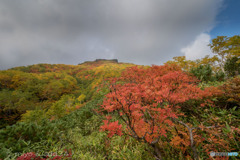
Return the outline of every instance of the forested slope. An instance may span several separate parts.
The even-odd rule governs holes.
[[[0,159],[74,159],[174,159],[239,159],[240,141],[240,77],[239,48],[237,44],[234,49],[235,40],[240,37],[218,37],[210,46],[216,54],[213,58],[209,56],[193,61],[188,60],[184,57],[175,57],[164,65],[142,66],[114,61],[100,60],[92,62],[86,62],[78,65],[50,64],[39,64],[14,68],[0,72]],[[209,154],[213,152],[232,152],[233,157],[214,157]],[[225,45],[217,45],[223,41],[226,41]],[[226,47],[221,49],[215,47]]]

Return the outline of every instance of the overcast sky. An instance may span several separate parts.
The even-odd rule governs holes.
[[[175,56],[185,55],[190,59],[196,59],[210,53],[210,49],[206,46],[210,41],[211,37],[210,33],[218,25],[217,16],[227,7],[223,0],[123,0],[0,0],[0,69],[5,69],[16,66],[27,65],[38,63],[53,63],[76,64],[89,60],[94,60],[97,58],[116,58],[123,62],[129,62],[147,65],[155,64],[160,65]]]

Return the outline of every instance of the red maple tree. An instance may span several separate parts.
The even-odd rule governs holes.
[[[104,131],[108,131],[109,138],[115,134],[122,135],[123,133],[145,142],[154,148],[155,154],[160,160],[162,158],[158,143],[162,137],[167,137],[169,133],[175,125],[176,122],[180,116],[185,116],[181,110],[180,104],[192,100],[206,99],[217,93],[216,90],[210,89],[201,90],[197,85],[197,79],[188,74],[175,65],[166,65],[162,66],[153,66],[148,68],[132,67],[123,72],[121,77],[112,81],[112,85],[110,87],[110,93],[107,94],[102,105],[103,110],[113,115],[117,115],[122,120],[110,123],[111,117],[107,117],[107,120],[104,120],[104,124],[100,129]],[[205,106],[203,102],[201,106]]]

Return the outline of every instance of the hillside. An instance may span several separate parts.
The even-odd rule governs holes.
[[[39,64],[12,68],[8,70],[0,71],[0,147],[0,159],[16,159],[21,156],[30,157],[37,159],[132,159],[204,159],[211,158],[210,151],[221,152],[238,152],[240,144],[240,121],[239,96],[238,98],[240,80],[239,76],[222,81],[215,75],[204,76],[208,67],[197,68],[191,73],[185,70],[174,62],[160,66],[143,66],[126,63],[120,63],[116,60],[98,59],[94,61],[88,61],[78,65],[50,64]],[[235,91],[231,90],[235,85]],[[198,80],[195,76],[202,78]]]
[[[1,116],[4,120],[0,120],[3,128],[5,124],[13,124],[20,119],[24,119],[34,110],[47,110],[64,95],[72,96],[80,99],[79,106],[91,100],[95,95],[97,88],[102,82],[111,77],[116,77],[120,76],[121,72],[128,67],[135,66],[132,64],[120,63],[116,63],[116,61],[108,60],[97,60],[92,62],[87,62],[78,65],[50,64],[39,64],[14,68],[0,72],[0,81],[1,91],[0,96]],[[69,106],[69,110],[74,110],[73,106]],[[61,113],[61,117],[68,113]],[[27,114],[23,115],[27,110]]]

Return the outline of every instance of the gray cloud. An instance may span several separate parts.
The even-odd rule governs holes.
[[[173,57],[181,55],[181,49],[186,46],[196,38],[199,34],[209,31],[214,25],[216,16],[223,0],[170,0],[84,0],[26,0],[22,1],[18,0],[0,0],[0,69],[4,69],[15,66],[32,64],[37,63],[55,63],[76,64],[88,60],[93,60],[97,58],[117,58],[121,61],[126,62],[131,62],[139,64],[160,64]]]

